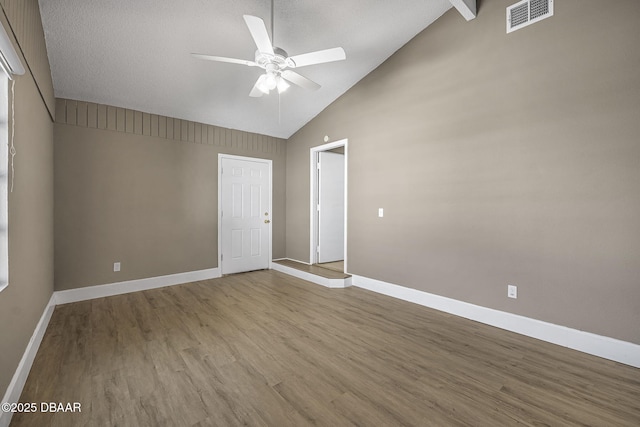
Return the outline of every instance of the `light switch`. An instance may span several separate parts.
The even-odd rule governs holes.
[[[382,218],[384,215],[384,210],[383,208],[379,208],[378,211],[378,217]]]

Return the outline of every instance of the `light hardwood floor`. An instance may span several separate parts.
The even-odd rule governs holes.
[[[338,272],[343,273],[344,271],[344,261],[337,261],[333,262],[321,263],[317,264],[317,265],[323,268],[332,270]]]
[[[220,426],[249,425],[290,426],[323,425],[327,426],[466,425],[480,426],[549,425],[640,426],[640,370],[580,353],[357,288],[328,289],[273,271],[258,271],[206,281],[58,306],[54,313],[22,395],[22,402],[81,402],[82,413],[15,414],[11,426]]]

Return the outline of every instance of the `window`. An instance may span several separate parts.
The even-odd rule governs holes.
[[[8,78],[5,73],[0,72],[0,292],[8,285],[8,203],[9,181],[9,115]]]
[[[13,169],[10,165],[13,151],[13,136],[8,133],[13,131],[13,106],[9,107],[9,81],[15,75],[23,75],[25,70],[10,38],[5,30],[4,26],[0,23],[0,291],[6,288],[9,280],[8,261],[8,207],[9,185],[13,183],[13,176],[9,176]],[[13,93],[10,98],[13,104]],[[13,90],[13,80],[10,86]],[[11,127],[9,122],[11,119]]]

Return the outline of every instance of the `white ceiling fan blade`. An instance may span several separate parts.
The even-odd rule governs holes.
[[[208,55],[193,53],[191,55],[196,58],[206,60],[221,62],[231,63],[244,65],[251,66],[259,66],[255,62],[246,60],[231,58]]]
[[[281,73],[281,77],[294,84],[306,89],[314,91],[319,89],[321,86],[305,77],[293,71],[289,70],[286,70]]]
[[[258,79],[256,82],[249,95],[251,97],[262,97],[265,93],[264,91],[260,89],[260,86],[263,85],[264,80],[266,79],[266,75],[262,74]]]
[[[257,47],[260,52],[268,53],[272,55],[274,54],[272,43],[269,37],[264,21],[260,18],[254,16],[248,15],[243,15],[245,21]]]
[[[288,58],[294,62],[296,67],[300,67],[317,64],[337,61],[346,59],[346,52],[340,47],[329,49],[298,55]]]

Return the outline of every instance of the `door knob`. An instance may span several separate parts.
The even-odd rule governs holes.
[[[267,219],[265,219],[264,222],[266,224],[270,223],[271,221]]]

